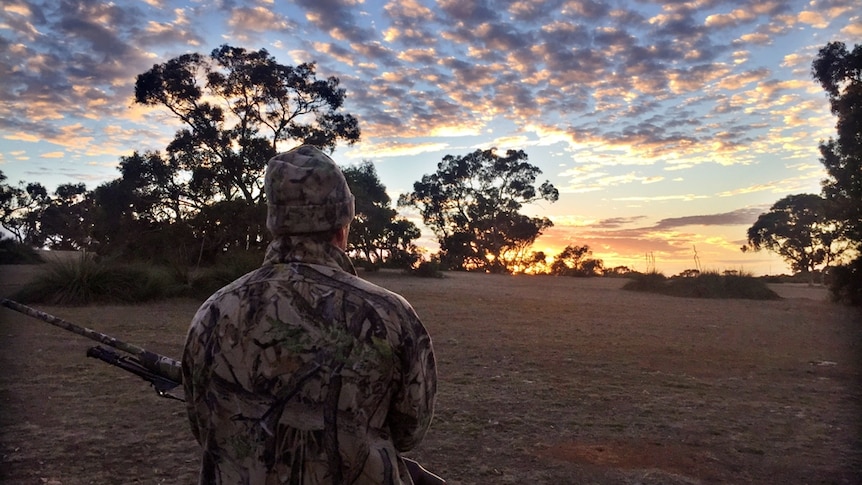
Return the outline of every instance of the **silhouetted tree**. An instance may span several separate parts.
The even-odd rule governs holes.
[[[421,231],[414,223],[406,219],[402,218],[391,221],[386,230],[385,235],[385,243],[384,247],[388,255],[386,259],[386,266],[395,268],[406,269],[411,269],[421,258],[420,250],[414,242],[421,236]]]
[[[199,54],[185,54],[158,65],[137,77],[135,88],[135,101],[140,104],[165,107],[185,125],[166,149],[170,157],[176,160],[180,169],[191,174],[191,187],[213,187],[221,200],[230,200],[239,197],[254,205],[262,199],[262,175],[268,160],[275,155],[278,142],[289,140],[310,144],[332,150],[340,138],[352,145],[360,136],[357,120],[351,115],[340,112],[345,96],[337,78],[316,79],[314,64],[305,63],[295,67],[280,64],[264,49],[253,51],[224,45],[207,56]]]
[[[550,274],[561,276],[578,276],[582,277],[595,276],[601,276],[603,273],[603,260],[592,258],[592,252],[588,245],[578,246],[569,245],[563,249],[561,253],[555,257],[550,270]]]
[[[548,218],[530,218],[519,213],[523,205],[540,200],[555,202],[559,196],[557,189],[547,180],[538,187],[534,184],[541,170],[527,161],[527,154],[521,150],[508,150],[504,156],[498,155],[495,149],[475,151],[465,156],[445,156],[434,174],[424,175],[420,181],[414,183],[413,191],[400,197],[398,205],[418,208],[425,224],[433,230],[439,242],[441,261],[445,267],[453,269],[476,269],[492,272],[509,272],[520,263],[525,251],[545,229],[553,225]]]
[[[58,186],[49,202],[42,212],[40,219],[40,233],[45,245],[52,249],[61,250],[79,250],[88,249],[91,239],[91,227],[89,213],[92,207],[90,200],[86,198],[87,190],[83,183],[76,184],[62,184]]]
[[[524,268],[525,272],[529,272],[535,274],[546,274],[550,272],[550,267],[547,261],[547,254],[543,251],[533,251],[524,260]]]
[[[369,161],[364,161],[360,165],[347,167],[342,170],[355,199],[356,216],[351,223],[349,235],[349,249],[358,253],[365,262],[378,265],[382,263],[384,256],[386,232],[389,225],[394,219],[396,212],[391,206],[391,200],[378,176],[373,163]]]
[[[843,42],[830,42],[820,50],[812,65],[812,75],[826,91],[832,113],[837,116],[836,130],[837,138],[820,143],[821,161],[829,176],[823,183],[823,194],[831,203],[832,217],[838,221],[857,254],[856,259],[846,266],[834,268],[831,288],[834,297],[858,305],[862,305],[862,235],[862,46],[856,44],[850,52]]]
[[[828,217],[828,201],[815,194],[799,194],[788,196],[776,202],[767,213],[761,214],[756,221],[748,230],[748,244],[742,247],[742,251],[766,249],[781,256],[791,267],[794,271],[811,274],[822,264],[828,265],[842,254],[847,247],[846,239],[842,237],[841,227]]]
[[[32,183],[19,182],[18,186],[12,186],[5,183],[6,177],[0,170],[0,225],[10,232],[18,243],[28,245],[32,247],[43,247],[46,243],[46,237],[43,233],[41,219],[47,208],[51,205],[52,201],[46,188],[38,182]]]

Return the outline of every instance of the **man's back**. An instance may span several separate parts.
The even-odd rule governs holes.
[[[196,314],[190,330],[183,359],[184,379],[193,431],[204,448],[201,481],[206,483],[387,484],[411,483],[398,457],[398,452],[409,450],[421,440],[431,421],[436,385],[436,370],[430,338],[412,308],[402,297],[362,280],[344,270],[346,257],[331,245],[287,237],[270,248],[264,266],[229,285],[212,296]]]

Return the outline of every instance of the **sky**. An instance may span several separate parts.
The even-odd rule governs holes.
[[[39,182],[51,190],[64,183],[85,183],[89,189],[119,177],[118,160],[137,151],[164,150],[179,125],[165,110],[133,104],[134,78],[154,66],[185,53],[209,53],[223,44],[268,52],[284,65],[316,62],[318,77],[336,76],[347,93],[344,110],[358,118],[363,140],[352,146],[338,146],[332,157],[344,166],[371,160],[394,201],[447,155],[465,155],[479,148],[522,149],[542,172],[538,184],[548,179],[561,191],[558,202],[527,205],[522,212],[554,221],[533,249],[555,255],[568,245],[588,245],[607,267],[624,265],[639,271],[655,269],[669,275],[691,268],[744,271],[756,275],[790,273],[788,266],[774,254],[741,252],[748,227],[777,200],[794,193],[818,193],[825,173],[819,161],[818,143],[835,135],[835,121],[822,88],[813,80],[809,69],[819,49],[834,40],[853,46],[862,38],[862,5],[856,0],[651,1],[647,0],[424,1],[328,0],[156,0],[103,2],[95,0],[4,0],[0,17],[0,167],[10,183]],[[436,251],[432,231],[423,227],[422,245]],[[415,211],[399,209],[399,213],[422,225]]]

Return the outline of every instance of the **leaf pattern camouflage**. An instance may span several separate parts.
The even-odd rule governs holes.
[[[356,277],[348,257],[337,247],[298,236],[282,236],[271,243],[262,266],[218,291],[201,306],[191,324],[182,361],[183,379],[192,431],[203,448],[200,479],[201,484],[413,484],[398,454],[411,449],[421,441],[432,419],[436,390],[436,366],[430,337],[409,303],[400,296]]]

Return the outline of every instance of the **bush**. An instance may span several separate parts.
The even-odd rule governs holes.
[[[26,245],[19,243],[12,239],[4,238],[0,235],[0,264],[36,264],[44,262],[37,252],[32,248]]]
[[[855,306],[862,306],[862,255],[848,264],[834,267],[831,270],[831,276],[830,293],[833,301],[847,304]]]
[[[660,273],[650,273],[638,276],[622,287],[627,290],[651,292],[672,296],[696,298],[710,298],[766,300],[781,299],[776,293],[767,287],[764,282],[750,275],[731,272],[722,275],[716,272],[704,272],[695,277],[676,277],[667,279]]]
[[[654,272],[642,273],[630,273],[629,276],[632,279],[624,285],[623,289],[635,291],[654,292],[660,293],[664,291],[667,279],[661,272]]]
[[[371,273],[378,272],[382,267],[381,263],[377,262],[372,262],[368,260],[364,259],[359,259],[354,261],[355,265],[360,268],[366,272]]]
[[[218,290],[242,276],[261,267],[264,256],[261,251],[238,251],[221,257],[217,263],[211,267],[197,271],[195,275],[190,276],[186,284],[176,296],[184,296],[201,299],[206,299]]]
[[[147,301],[164,297],[173,283],[168,273],[151,267],[115,264],[96,260],[92,255],[82,254],[78,259],[47,263],[41,273],[11,297],[24,303],[42,303],[66,305],[84,305],[94,303],[129,303]]]
[[[415,269],[407,270],[408,273],[419,277],[432,278],[442,278],[443,274],[440,269],[440,262],[436,260],[430,261],[422,261]]]

